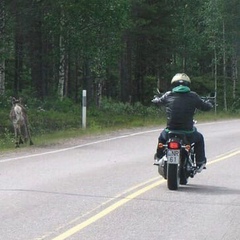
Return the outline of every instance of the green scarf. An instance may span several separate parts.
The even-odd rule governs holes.
[[[181,85],[179,86],[178,86],[172,89],[172,92],[177,93],[186,93],[191,91],[189,87]]]

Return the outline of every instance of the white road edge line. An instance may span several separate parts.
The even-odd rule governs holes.
[[[83,148],[83,147],[97,144],[106,142],[120,139],[124,138],[133,137],[139,135],[155,132],[159,132],[163,130],[163,128],[158,128],[160,129],[156,129],[145,131],[129,134],[111,138],[109,138],[93,142],[91,142],[84,144],[78,145],[71,147],[60,149],[52,151],[44,152],[45,153],[32,154],[19,157],[11,158],[0,160],[0,163],[8,162],[17,160],[35,157],[51,154],[58,153],[75,149],[79,148]],[[221,121],[217,122],[214,122],[198,124],[198,126],[205,125],[219,124],[224,122],[226,121]]]

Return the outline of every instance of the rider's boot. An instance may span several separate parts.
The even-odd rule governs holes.
[[[157,149],[157,151],[154,156],[154,161],[153,165],[159,165],[160,160],[164,157],[165,154],[162,149]]]
[[[157,153],[155,153],[154,157],[154,161],[153,165],[159,165],[160,158],[157,157]]]
[[[201,164],[197,164],[197,167],[196,172],[199,173],[204,169],[206,169],[206,163],[199,163]]]

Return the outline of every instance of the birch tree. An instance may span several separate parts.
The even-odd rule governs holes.
[[[233,100],[236,101],[239,94],[237,93],[239,81],[238,80],[239,76],[238,75],[239,64],[240,52],[240,44],[239,40],[240,36],[240,30],[239,32],[240,26],[240,18],[239,14],[240,10],[240,2],[237,0],[233,0],[230,2],[225,3],[226,8],[227,12],[227,17],[229,24],[228,28],[229,28],[230,33],[230,37],[229,41],[231,45],[231,79],[233,84],[232,93]]]
[[[0,95],[4,95],[5,91],[5,59],[4,55],[5,55],[4,47],[4,43],[5,27],[5,11],[4,0],[1,0],[0,3]]]
[[[205,30],[205,35],[208,48],[213,52],[212,67],[213,71],[214,81],[215,96],[217,95],[218,91],[218,72],[219,58],[219,54],[221,43],[221,35],[219,30],[221,25],[220,23],[221,15],[219,11],[218,4],[218,0],[215,0],[211,1],[206,1],[203,7],[203,11]]]
[[[239,39],[239,16],[240,6],[239,1],[232,0],[227,2],[223,0],[211,0],[206,1],[205,8],[205,15],[206,31],[209,41],[209,46],[214,52],[214,58],[215,70],[214,74],[216,79],[220,74],[223,80],[222,85],[223,106],[224,110],[228,110],[229,101],[236,98],[237,85],[238,75],[238,63],[239,53],[238,49],[240,46],[238,39]],[[228,94],[230,87],[232,90],[232,94]],[[219,84],[216,80],[215,85],[217,92],[217,85]]]
[[[59,45],[60,56],[59,69],[58,87],[58,95],[60,98],[62,100],[64,96],[64,87],[66,74],[65,72],[66,66],[66,62],[65,55],[66,57],[65,48],[65,43],[64,39],[65,39],[63,35],[63,30],[65,30],[65,20],[64,13],[61,6],[60,26],[60,30]]]

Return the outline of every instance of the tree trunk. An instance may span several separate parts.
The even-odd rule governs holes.
[[[237,58],[235,50],[234,51],[232,58],[232,74],[233,90],[233,98],[235,101],[236,97],[236,90],[238,74],[237,67]]]
[[[23,69],[23,33],[22,26],[24,25],[23,22],[21,14],[21,7],[20,9],[19,4],[16,0],[16,8],[14,9],[15,19],[15,37],[14,41],[15,39],[14,45],[15,43],[15,62],[14,77],[13,94],[16,96],[18,96],[18,94],[21,90],[21,81]]]
[[[4,47],[4,42],[5,24],[5,13],[4,4],[4,0],[1,0],[0,3],[0,95],[4,95],[5,91],[5,61],[4,52],[5,54]]]
[[[223,82],[224,98],[224,110],[227,111],[227,93],[226,78],[226,46],[225,31],[225,23],[223,19]]]
[[[136,86],[136,88],[134,94],[134,101],[142,101],[144,96],[143,97],[144,87],[144,75],[146,74],[145,71],[145,63],[146,65],[144,50],[145,45],[146,41],[144,37],[140,37],[142,38],[137,39],[136,48],[136,56],[134,74],[134,86]]]
[[[43,82],[42,69],[42,51],[41,53],[42,47],[42,43],[41,26],[41,22],[37,21],[36,21],[33,26],[33,30],[34,29],[31,34],[32,39],[31,46],[30,59],[31,57],[31,68],[33,87],[34,85],[36,93],[35,95],[41,99],[43,99],[44,95],[45,95],[44,90],[45,90]]]
[[[121,90],[121,100],[124,102],[130,102],[132,97],[130,92],[131,80],[131,50],[130,45],[129,38],[127,34],[125,34],[124,39],[125,46],[124,47],[122,54],[120,65],[120,72]]]
[[[216,109],[217,105],[217,90],[218,92],[217,83],[217,69],[218,71],[217,64],[217,57],[216,42],[214,45],[214,77],[215,93],[215,106],[214,104],[215,110],[215,115],[217,112],[217,107]]]
[[[30,51],[31,71],[33,87],[35,88],[35,94],[37,98],[43,99],[45,95],[45,82],[43,78],[42,72],[43,66],[43,58],[42,54],[43,52],[42,31],[42,12],[40,3],[36,2],[35,1],[32,7],[31,18],[31,24],[29,33],[30,45]]]
[[[60,24],[60,32],[59,43],[60,57],[59,68],[58,87],[58,95],[61,100],[63,99],[64,95],[66,75],[66,40],[63,34],[64,31],[66,26],[65,22],[65,18],[64,11],[65,10],[61,9]]]
[[[60,58],[59,71],[58,88],[58,95],[61,100],[63,99],[64,93],[65,74],[65,62],[66,64],[65,57],[65,50],[63,36],[60,36],[59,46],[60,50]]]
[[[83,73],[83,89],[86,90],[87,90],[88,102],[93,100],[93,79],[91,75],[90,62],[89,58],[84,60]]]

